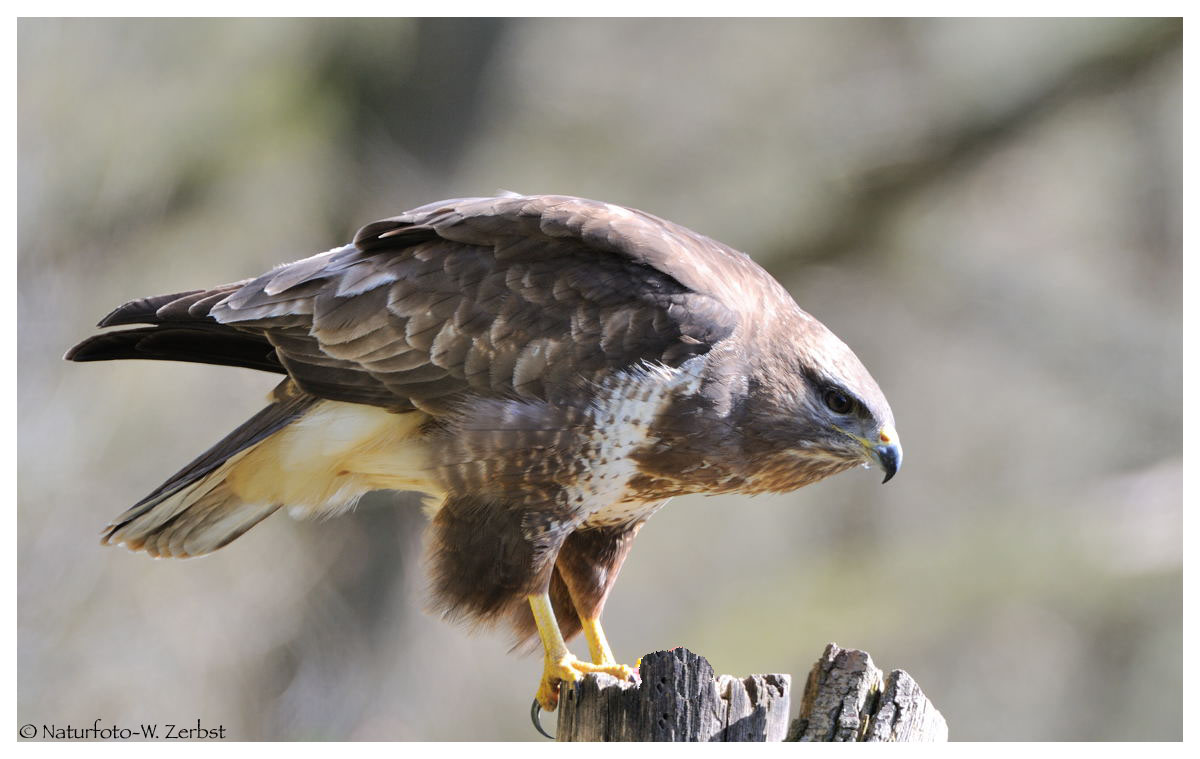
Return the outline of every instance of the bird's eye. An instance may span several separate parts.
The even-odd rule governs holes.
[[[835,389],[826,390],[824,397],[824,402],[830,410],[837,414],[847,414],[854,408],[854,402],[847,394]]]

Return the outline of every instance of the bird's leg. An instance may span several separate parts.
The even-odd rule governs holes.
[[[591,659],[594,664],[615,665],[616,661],[600,623],[599,618],[581,617],[581,625],[588,644]]]
[[[586,638],[593,663],[611,668],[610,674],[626,680],[634,673],[632,668],[617,663],[599,621],[609,592],[640,524],[630,527],[608,528],[596,528],[586,531],[578,531],[567,538],[557,558],[556,569],[564,584],[579,618],[582,630]]]
[[[545,653],[544,672],[536,697],[543,710],[552,711],[557,707],[561,685],[565,683],[574,683],[585,673],[603,673],[627,680],[633,672],[630,668],[612,663],[611,651],[608,655],[608,662],[589,663],[579,660],[569,650],[562,636],[547,592],[528,597]],[[598,640],[608,649],[601,630]],[[592,634],[588,632],[589,648],[592,648]],[[593,660],[597,653],[593,648]]]
[[[538,595],[530,596],[529,600],[535,621],[544,649],[544,673],[535,698],[544,710],[553,711],[557,706],[559,690],[563,682],[574,683],[579,676],[571,666],[574,659],[566,645],[556,620],[548,594],[544,592]]]

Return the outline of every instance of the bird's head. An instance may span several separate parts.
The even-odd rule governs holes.
[[[773,401],[770,423],[764,424],[764,435],[769,437],[774,450],[787,452],[799,474],[806,473],[807,482],[859,465],[877,466],[884,472],[883,483],[893,478],[902,465],[902,450],[891,408],[876,382],[849,347],[819,322],[806,315],[802,340],[792,342],[776,351],[765,365],[762,379]]]

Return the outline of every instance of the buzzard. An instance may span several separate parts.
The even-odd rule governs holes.
[[[890,480],[902,461],[889,403],[854,353],[822,324],[799,308],[782,286],[744,254],[702,235],[638,210],[573,197],[508,195],[439,201],[363,227],[351,243],[229,285],[132,300],[101,320],[99,327],[145,325],[91,336],[66,354],[68,360],[156,359],[245,367],[284,375],[267,406],[108,525],[102,541],[164,557],[198,556],[221,548],[283,506],[295,517],[327,516],[347,511],[367,492],[382,489],[419,491],[432,520],[428,557],[435,603],[447,616],[480,623],[511,622],[520,642],[539,637],[546,659],[536,702],[549,711],[556,707],[560,686],[593,671],[629,678],[631,670],[615,661],[598,619],[639,528],[669,499],[682,494],[787,492],[855,466],[876,463]],[[583,631],[591,661],[573,657],[565,641]]]

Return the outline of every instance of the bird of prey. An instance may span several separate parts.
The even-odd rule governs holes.
[[[348,511],[364,493],[381,489],[419,491],[431,516],[428,560],[436,606],[448,616],[479,623],[510,622],[520,642],[541,638],[545,666],[535,700],[547,711],[556,708],[561,685],[593,671],[629,678],[610,650],[598,618],[639,528],[671,497],[689,494],[787,492],[858,465],[876,464],[890,480],[902,461],[889,403],[849,347],[795,303],[784,288],[745,254],[695,232],[638,210],[574,197],[508,195],[434,202],[361,228],[351,243],[232,284],[135,300],[112,311],[98,326],[145,325],[94,335],[66,353],[69,360],[156,359],[246,367],[284,375],[266,407],[109,524],[102,541],[164,557],[198,556],[221,548],[283,506],[294,516],[325,516]],[[583,631],[591,661],[573,657],[565,641]]]

